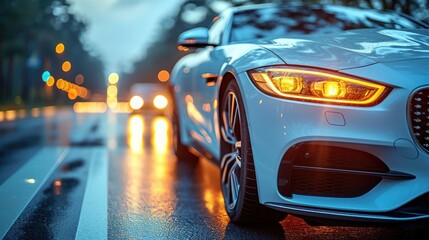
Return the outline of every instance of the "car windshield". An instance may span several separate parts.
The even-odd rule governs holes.
[[[382,12],[374,10],[352,8],[341,6],[296,6],[280,7],[272,6],[274,7],[247,10],[238,12],[234,15],[231,36],[231,42],[270,37],[275,37],[299,34],[326,33],[338,32],[346,30],[366,28],[414,29],[424,27],[417,22],[393,12]]]

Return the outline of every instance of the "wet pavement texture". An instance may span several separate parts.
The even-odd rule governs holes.
[[[51,109],[39,116],[0,122],[0,238],[9,239],[428,239],[428,232],[395,228],[310,226],[301,219],[293,216],[271,226],[239,226],[230,223],[224,208],[220,185],[219,170],[214,164],[203,158],[196,162],[178,160],[172,152],[171,127],[168,117],[149,114],[136,115],[107,113],[97,114],[76,114],[70,109]]]

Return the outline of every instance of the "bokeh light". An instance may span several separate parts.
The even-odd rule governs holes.
[[[115,97],[108,97],[107,100],[107,104],[109,108],[116,108],[118,104],[117,98]]]
[[[52,87],[54,85],[55,81],[54,77],[52,76],[50,76],[47,81],[46,84],[47,86]]]
[[[165,82],[169,80],[170,76],[169,72],[166,70],[161,70],[160,72],[159,70],[158,76],[158,80],[162,82]]]
[[[84,76],[82,74],[78,74],[75,78],[75,82],[76,84],[81,85],[84,83]]]
[[[130,100],[130,105],[132,109],[137,110],[143,107],[144,103],[144,100],[139,96],[133,96]]]
[[[63,43],[59,43],[57,44],[55,49],[56,53],[60,54],[64,52],[65,48],[64,44]]]
[[[108,80],[110,84],[116,84],[119,80],[119,75],[116,73],[112,73],[108,76]]]
[[[45,82],[47,82],[49,77],[51,76],[50,72],[48,71],[44,71],[42,74],[42,80]]]
[[[68,61],[64,61],[66,62],[63,62],[62,66],[62,70],[65,72],[66,72],[70,71],[72,66],[70,62]]]
[[[80,97],[85,99],[88,98],[88,90],[85,88],[81,87],[79,88],[78,89],[78,96],[80,96]]]
[[[129,102],[119,102],[117,101],[114,108],[111,108],[110,110],[115,113],[131,113],[132,111],[131,107],[130,106]]]
[[[8,110],[7,112],[6,110],[5,116],[6,120],[11,121],[15,120],[17,118],[17,114],[16,110]]]
[[[107,108],[107,106],[105,102],[75,102],[73,106],[73,110],[77,113],[102,113],[106,112]]]
[[[61,78],[59,78],[56,82],[56,87],[61,90],[68,93],[69,98],[71,99],[76,95],[76,97],[80,97],[85,99],[89,98],[90,94],[91,94],[89,90],[84,87],[78,85],[67,81]],[[69,92],[72,91],[71,93]],[[72,98],[69,97],[71,96]]]
[[[108,96],[113,97],[117,96],[118,90],[116,86],[112,85],[110,85],[107,90],[107,92]]]
[[[164,109],[168,105],[168,101],[166,97],[162,95],[158,95],[154,98],[153,102],[154,106],[159,109]]]
[[[60,89],[62,88],[62,85],[64,80],[60,78],[60,79],[57,80],[56,85],[57,88]]]
[[[73,88],[69,90],[68,93],[68,98],[71,100],[73,100],[77,98],[78,94],[76,89]]]

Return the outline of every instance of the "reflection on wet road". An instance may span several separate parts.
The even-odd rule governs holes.
[[[114,173],[110,170],[109,181],[117,183],[109,185],[110,196],[109,201],[109,236],[116,239],[145,238],[175,238],[179,239],[200,238],[205,235],[208,239],[216,239],[221,237],[219,230],[224,229],[228,222],[227,217],[223,211],[223,204],[218,183],[219,179],[212,164],[204,161],[197,163],[192,163],[177,161],[171,150],[171,127],[166,117],[133,115],[128,119],[127,140],[128,148],[124,148],[120,151],[116,150],[111,151],[110,169],[116,169]],[[202,175],[208,171],[211,175]],[[209,218],[210,214],[216,218]]]
[[[311,227],[299,218],[289,216],[283,221],[272,226],[256,227],[247,227],[230,224],[223,205],[218,168],[207,160],[200,158],[198,162],[189,162],[177,159],[171,149],[171,125],[168,117],[149,114],[139,115],[106,113],[92,114],[75,114],[69,109],[40,109],[37,115],[20,118],[0,119],[0,238],[10,239],[229,239],[394,239],[417,238],[417,232],[383,228],[325,227]]]

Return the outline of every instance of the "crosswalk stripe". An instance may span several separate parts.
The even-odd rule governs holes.
[[[107,149],[99,148],[94,148],[94,150],[89,158],[90,163],[89,167],[87,184],[81,210],[81,214],[76,235],[76,239],[107,239],[108,223],[107,209],[108,207],[108,188],[107,184],[108,180],[108,156]]]
[[[28,204],[59,165],[63,161],[69,150],[68,148],[52,147],[43,148],[23,166],[18,170],[0,186],[0,239],[4,238],[7,232],[24,210]]]

